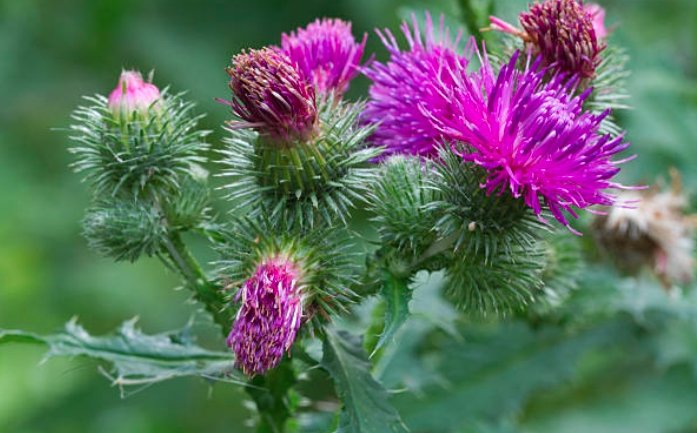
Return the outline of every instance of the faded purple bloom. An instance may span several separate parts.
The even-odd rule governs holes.
[[[141,74],[136,71],[122,71],[117,86],[110,94],[108,100],[108,106],[116,116],[124,115],[129,115],[134,112],[145,113],[161,96],[159,89],[151,83],[144,81]]]
[[[600,41],[606,34],[602,21],[604,17],[604,10],[596,5],[588,5],[584,8],[583,4],[577,0],[546,0],[541,3],[537,2],[531,6],[529,10],[520,14],[519,19],[524,31],[518,29],[497,17],[490,17],[492,29],[515,35],[521,38],[531,46],[534,55],[540,55],[546,65],[553,65],[559,71],[578,75],[583,78],[593,78],[597,65],[601,62],[600,53],[606,47]],[[602,35],[596,33],[596,29],[604,31]],[[597,25],[600,18],[601,27]],[[600,9],[598,12],[594,6]]]
[[[548,69],[540,68],[541,58],[521,71],[516,68],[519,54],[517,52],[496,76],[484,53],[480,71],[470,74],[457,70],[449,72],[457,79],[455,85],[440,86],[440,91],[451,101],[453,114],[442,118],[437,111],[430,114],[435,126],[453,142],[464,142],[464,147],[454,146],[465,160],[474,162],[489,171],[484,187],[488,193],[502,194],[508,189],[514,197],[521,197],[540,219],[543,204],[547,206],[558,221],[568,226],[567,213],[577,218],[574,208],[586,208],[593,205],[611,205],[615,199],[604,190],[621,186],[611,180],[619,170],[619,161],[612,161],[612,157],[629,146],[621,136],[600,135],[599,128],[602,121],[610,113],[595,114],[583,110],[583,103],[593,89],[588,89],[578,96],[574,96],[578,78],[568,80],[565,75],[554,75],[548,83],[543,82]]]
[[[325,19],[314,21],[305,28],[299,28],[295,31],[282,36],[281,48],[315,86],[320,93],[325,94],[333,93],[340,97],[348,89],[349,83],[359,72],[358,68],[364,51],[367,35],[364,35],[360,43],[356,42],[351,30],[351,23],[336,19]]]
[[[263,374],[278,365],[285,353],[289,351],[295,339],[301,323],[302,309],[301,293],[298,284],[299,273],[294,264],[286,258],[278,257],[259,264],[254,275],[246,281],[237,296],[243,301],[226,343],[235,353],[237,366],[248,376]]]
[[[605,9],[599,5],[594,3],[584,3],[584,11],[590,15],[595,33],[598,40],[606,39],[608,32],[605,26]]]
[[[460,33],[451,41],[449,29],[445,27],[442,18],[437,34],[434,30],[431,18],[427,13],[425,35],[420,32],[415,16],[411,28],[405,21],[401,27],[410,49],[402,51],[392,33],[388,30],[377,33],[391,55],[388,63],[374,62],[362,72],[373,82],[369,90],[370,97],[363,115],[363,120],[367,123],[377,124],[377,128],[372,136],[373,144],[387,148],[383,156],[398,153],[434,156],[437,152],[437,148],[442,142],[442,135],[432,124],[421,107],[425,106],[429,112],[438,112],[441,117],[447,117],[450,105],[448,100],[427,83],[440,83],[446,86],[452,84],[453,78],[449,71],[466,69],[467,59],[456,52],[460,41]]]
[[[243,120],[230,122],[232,128],[252,128],[276,141],[287,145],[297,140],[306,141],[314,135],[318,120],[314,88],[305,80],[302,74],[286,55],[277,48],[264,48],[259,50],[254,50],[236,55],[227,71],[230,77],[229,86],[234,96],[232,101],[221,101],[231,106],[234,113]]]

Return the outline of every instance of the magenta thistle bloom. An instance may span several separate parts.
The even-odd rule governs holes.
[[[298,285],[299,273],[294,264],[285,258],[279,257],[265,261],[258,266],[254,275],[246,281],[237,295],[237,299],[242,299],[242,305],[226,342],[235,353],[237,366],[250,376],[264,373],[278,365],[285,353],[289,351],[295,339],[301,323],[302,311],[301,291]]]
[[[325,19],[314,21],[305,28],[300,28],[289,34],[283,33],[281,47],[284,52],[314,84],[319,92],[323,94],[334,93],[338,96],[342,95],[348,88],[350,82],[359,72],[358,68],[364,51],[367,35],[365,35],[359,44],[355,39],[351,30],[351,23],[336,19]]]
[[[136,71],[122,71],[117,86],[110,94],[108,100],[108,106],[117,117],[123,114],[129,115],[134,112],[146,112],[161,96],[159,89],[151,83],[144,81],[141,74]]]
[[[314,135],[318,120],[318,115],[314,89],[305,79],[302,74],[286,55],[277,48],[264,48],[259,50],[251,50],[234,57],[232,66],[227,69],[230,79],[229,86],[234,96],[232,101],[223,101],[232,107],[233,112],[243,120],[230,122],[232,128],[253,128],[261,134],[287,145],[296,140],[306,141]]]
[[[401,27],[409,46],[409,50],[401,51],[395,38],[389,30],[377,33],[391,55],[388,63],[373,62],[369,67],[364,69],[364,74],[373,81],[369,91],[370,98],[363,114],[363,121],[378,125],[372,136],[373,144],[386,147],[385,155],[400,153],[433,156],[437,153],[437,147],[442,141],[442,135],[433,125],[420,107],[427,106],[429,112],[438,112],[441,117],[447,117],[450,105],[448,100],[427,83],[440,83],[446,86],[452,84],[453,78],[448,71],[466,69],[467,59],[456,52],[460,39],[460,34],[451,40],[450,33],[441,20],[439,31],[435,33],[430,15],[426,15],[425,35],[420,32],[415,16],[411,29],[405,21]]]
[[[468,74],[462,71],[451,71],[452,76],[458,78],[455,86],[440,86],[442,93],[451,101],[453,114],[442,118],[437,111],[431,115],[435,126],[452,141],[465,143],[466,147],[455,147],[462,157],[483,167],[489,172],[484,187],[488,193],[504,193],[507,189],[515,197],[521,197],[540,219],[543,202],[558,221],[568,226],[565,212],[577,218],[574,208],[586,208],[593,205],[611,205],[615,199],[604,190],[621,186],[611,180],[618,170],[619,161],[611,161],[613,156],[628,147],[621,136],[600,135],[598,131],[602,121],[610,111],[599,114],[583,111],[583,103],[593,89],[588,89],[579,96],[573,96],[578,79],[567,80],[564,75],[554,75],[548,83],[543,82],[547,69],[539,67],[540,58],[524,71],[516,70],[517,52],[496,76],[484,53],[482,60],[483,66],[479,72]]]
[[[599,11],[590,4],[585,7],[579,0],[546,0],[541,3],[534,3],[528,11],[520,14],[519,19],[524,31],[517,29],[510,24],[496,17],[490,17],[491,25],[493,29],[520,37],[532,47],[533,54],[541,56],[546,65],[553,65],[558,70],[566,73],[577,74],[583,78],[592,78],[601,60],[600,53],[606,47],[600,41],[606,34],[602,21],[604,17],[604,10]],[[602,36],[596,33],[596,29],[605,32]],[[599,18],[601,26],[597,26]]]

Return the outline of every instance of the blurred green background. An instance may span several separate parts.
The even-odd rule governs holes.
[[[446,0],[425,3],[403,0],[0,0],[0,328],[21,328],[43,333],[56,331],[74,314],[94,333],[106,333],[126,319],[141,315],[140,325],[149,333],[182,327],[196,309],[185,292],[173,290],[178,281],[152,259],[134,264],[115,264],[90,252],[80,234],[80,221],[88,201],[88,190],[70,170],[67,133],[59,129],[68,126],[70,113],[83,95],[112,90],[122,67],[155,70],[155,83],[186,91],[206,114],[205,127],[216,131],[211,140],[216,146],[228,111],[213,99],[228,96],[225,67],[231,56],[243,48],[276,43],[282,33],[322,16],[336,16],[353,21],[355,33],[370,32],[368,51],[385,58],[372,29],[377,26],[395,28],[406,8],[444,10],[456,16],[457,7]],[[191,378],[156,385],[123,399],[98,372],[95,363],[81,359],[53,359],[41,366],[43,348],[10,344],[0,349],[0,433],[36,433],[246,432],[249,413],[242,404],[243,394],[236,386],[210,385]],[[639,158],[626,166],[623,176],[627,182],[650,182],[673,165],[683,172],[689,191],[697,192],[697,4],[694,0],[604,0],[610,25],[617,25],[612,41],[625,46],[631,55],[629,88],[634,109],[619,115]],[[544,431],[644,431],[648,432],[697,431],[697,387],[683,382],[681,373],[668,372],[664,381],[642,383],[647,399],[676,383],[685,406],[658,406],[656,422],[633,423],[627,430],[603,427],[603,402],[597,403],[597,425],[572,422],[577,413],[567,408],[572,425]],[[528,408],[533,414],[547,407],[554,409],[555,395],[549,394]],[[499,5],[507,11],[521,9],[525,0],[501,0]],[[352,87],[352,96],[363,95],[367,84],[361,80]],[[531,424],[528,431],[538,431],[546,421]],[[682,417],[682,425],[660,422]]]

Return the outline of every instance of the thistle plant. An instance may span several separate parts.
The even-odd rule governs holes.
[[[184,94],[161,90],[136,71],[124,71],[111,95],[88,97],[73,115],[74,169],[86,179],[94,197],[83,222],[85,239],[96,252],[117,260],[135,261],[144,256],[155,257],[177,275],[221,331],[215,351],[171,341],[165,349],[182,350],[184,360],[198,360],[185,373],[245,386],[257,412],[258,432],[296,432],[300,397],[296,382],[324,373],[334,379],[340,412],[332,427],[341,432],[407,432],[406,426],[372,369],[399,343],[398,334],[411,315],[410,302],[422,274],[441,275],[445,301],[460,317],[475,321],[555,313],[578,286],[584,261],[579,239],[590,230],[581,212],[599,214],[592,229],[610,253],[652,247],[637,261],[650,264],[664,281],[689,281],[694,221],[683,214],[685,202],[677,186],[670,192],[642,192],[617,180],[629,144],[619,126],[607,127],[613,107],[621,107],[622,93],[596,93],[595,82],[617,84],[626,74],[619,50],[609,41],[602,7],[573,0],[545,0],[520,13],[521,29],[491,16],[495,36],[517,39],[520,44],[496,44],[490,48],[427,13],[402,24],[402,41],[388,29],[375,31],[388,52],[388,59],[364,59],[367,35],[355,39],[349,22],[326,18],[282,35],[278,45],[250,48],[234,55],[226,70],[230,94],[218,98],[229,119],[209,161],[208,132],[197,127],[201,116]],[[186,244],[191,236],[201,236],[218,258],[202,265]],[[345,93],[358,74],[371,81],[366,99],[350,100]],[[220,190],[209,189],[208,170],[224,180]],[[159,381],[163,376],[140,371],[140,381]],[[367,325],[356,318],[365,307],[371,309]],[[228,212],[212,212],[211,201],[219,200]],[[349,333],[364,325],[365,340]],[[667,216],[658,219],[653,208],[663,208]]]

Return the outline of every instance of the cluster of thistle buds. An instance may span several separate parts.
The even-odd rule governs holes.
[[[642,195],[644,203],[669,201],[670,215],[663,221],[675,221],[682,207],[678,192],[644,195],[616,181],[621,163],[632,158],[618,156],[629,147],[622,133],[607,132],[610,110],[597,110],[593,102],[600,90],[608,101],[607,89],[593,87],[603,68],[608,36],[601,7],[572,0],[545,0],[520,14],[521,29],[492,16],[491,27],[524,42],[517,51],[490,56],[484,46],[426,15],[401,24],[405,45],[388,29],[376,31],[390,57],[385,61],[364,58],[367,34],[356,40],[349,22],[326,18],[281,36],[280,43],[236,54],[227,70],[231,97],[218,100],[232,111],[220,160],[231,215],[215,216],[209,211],[204,152],[208,147],[187,102],[156,87],[136,72],[125,71],[109,98],[97,96],[75,112],[76,167],[95,187],[95,205],[85,218],[85,235],[97,250],[118,260],[134,260],[143,255],[155,256],[183,275],[187,284],[225,330],[238,367],[249,376],[262,375],[280,364],[298,339],[321,336],[326,323],[393,280],[410,282],[418,271],[443,271],[448,281],[446,297],[467,313],[504,314],[545,300],[557,288],[555,273],[573,274],[579,263],[560,269],[558,238],[581,233],[584,224],[575,222],[581,210],[601,211],[617,202],[616,190]],[[684,232],[671,237],[681,247],[666,245],[665,224],[638,221],[615,208],[598,225],[600,232],[651,242],[655,269],[673,279],[673,263],[692,253]],[[220,255],[211,278],[202,271],[180,237],[186,231],[205,234]],[[352,80],[361,74],[370,81],[368,100],[355,102],[345,97]],[[364,246],[348,227],[373,222],[380,238]],[[353,209],[364,206],[373,214],[369,221],[354,219]]]

